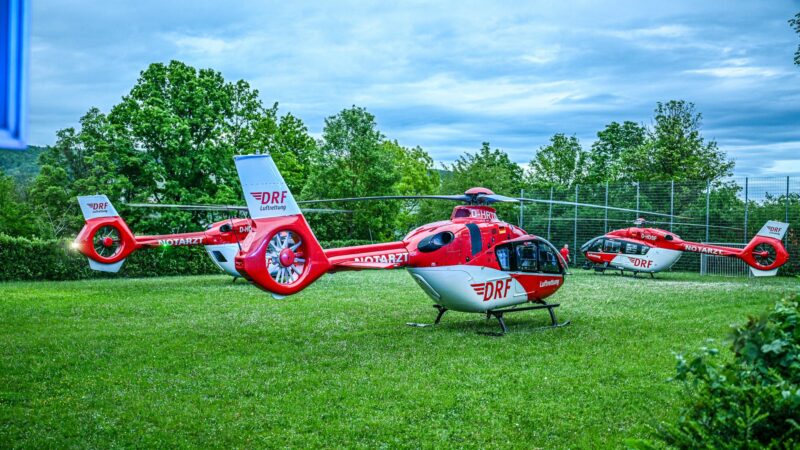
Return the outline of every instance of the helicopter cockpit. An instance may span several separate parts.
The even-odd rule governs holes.
[[[501,270],[511,272],[517,272],[551,274],[562,274],[564,270],[557,255],[557,250],[550,243],[538,238],[533,238],[525,240],[510,242],[496,246],[495,251],[496,257]]]

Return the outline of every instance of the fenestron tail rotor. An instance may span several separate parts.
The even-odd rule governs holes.
[[[757,264],[762,267],[769,267],[776,261],[777,257],[777,250],[773,244],[766,242],[762,242],[755,247],[752,252],[753,258]]]
[[[304,272],[306,264],[306,249],[303,240],[297,233],[286,230],[282,230],[275,233],[269,241],[267,250],[265,254],[267,265],[267,270],[271,278],[277,283],[283,285],[288,285],[297,281]]]
[[[122,248],[122,243],[120,231],[114,225],[105,225],[96,230],[92,238],[92,244],[95,251],[101,258],[110,259],[118,255]]]

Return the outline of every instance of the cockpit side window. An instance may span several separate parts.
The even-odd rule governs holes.
[[[524,272],[537,272],[538,270],[537,257],[535,244],[528,242],[516,245],[516,252],[517,270]]]
[[[502,246],[497,246],[495,251],[497,259],[499,265],[501,270],[506,271],[511,271],[511,248],[507,245],[500,245]]]
[[[552,248],[544,243],[540,242],[538,245],[538,255],[539,271],[546,273],[551,273],[556,274],[561,273],[561,268],[557,258]]]
[[[605,240],[601,238],[597,238],[591,245],[589,250],[593,252],[602,252],[603,250],[603,244]]]
[[[621,246],[619,241],[609,240],[605,240],[603,250],[603,252],[608,253],[619,253],[621,249]]]

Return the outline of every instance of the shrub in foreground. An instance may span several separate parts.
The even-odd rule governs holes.
[[[759,317],[751,317],[746,324],[734,328],[732,339],[733,360],[722,361],[716,349],[702,348],[700,353],[689,359],[678,356],[676,380],[684,383],[689,401],[681,410],[676,424],[661,424],[656,430],[660,443],[638,443],[637,448],[653,448],[664,446],[685,449],[707,448],[722,449],[765,448],[800,448],[800,332],[798,300],[797,296],[777,303],[772,311]]]

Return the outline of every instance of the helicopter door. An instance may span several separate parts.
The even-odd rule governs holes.
[[[546,242],[533,240],[515,244],[513,248],[512,269],[516,274],[512,276],[516,279],[515,288],[515,297],[523,296],[527,297],[541,287],[542,282],[547,282],[556,277],[561,277],[564,270],[557,256],[555,247]],[[554,281],[553,286],[558,286]]]

